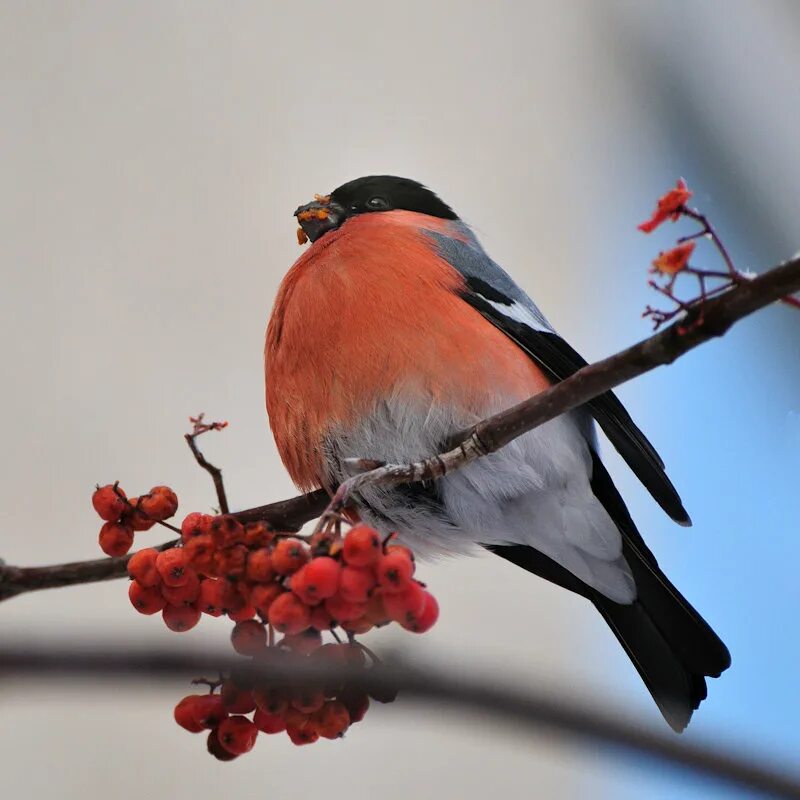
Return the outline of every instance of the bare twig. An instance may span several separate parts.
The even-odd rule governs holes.
[[[193,427],[192,432],[184,435],[197,464],[211,475],[214,485],[220,512],[224,514],[230,513],[221,469],[208,462],[198,447],[196,441],[197,437],[210,431],[218,431],[227,427],[228,422],[221,422],[203,423],[204,413],[200,413],[197,417],[189,417]]]
[[[372,668],[345,664],[323,664],[312,659],[290,658],[262,663],[232,660],[230,656],[172,650],[154,651],[133,650],[124,644],[74,648],[69,651],[43,650],[6,642],[0,654],[0,677],[20,677],[26,680],[62,678],[77,679],[113,679],[116,688],[122,679],[153,685],[154,678],[173,682],[176,676],[233,671],[255,685],[315,685],[323,682],[344,683],[372,694],[399,691],[402,697],[423,702],[421,711],[435,714],[439,705],[481,713],[516,725],[532,733],[548,733],[577,740],[583,744],[614,748],[620,754],[648,758],[766,796],[800,800],[800,776],[754,758],[750,749],[732,753],[708,742],[704,744],[661,734],[621,717],[618,710],[610,711],[594,708],[569,696],[559,696],[548,690],[520,690],[500,684],[494,676],[489,682],[461,674],[450,664],[447,671],[421,666],[410,667],[391,658]]]
[[[524,433],[588,401],[612,388],[659,366],[669,364],[695,347],[726,332],[735,322],[764,307],[800,290],[800,256],[733,288],[703,305],[701,317],[691,310],[686,317],[647,339],[611,357],[585,367],[566,380],[510,409],[483,421],[455,441],[454,449],[413,464],[401,465],[377,465],[373,462],[353,461],[356,469],[372,468],[343,483],[333,506],[337,511],[350,493],[369,483],[391,484],[426,480],[439,477],[487,453],[494,452]],[[127,557],[41,567],[17,567],[0,565],[0,600],[28,591],[124,577]],[[297,530],[306,522],[319,516],[328,507],[328,495],[318,490],[299,497],[234,513],[241,522],[264,521],[277,530]]]
[[[752,280],[753,276],[738,269],[725,245],[707,215],[685,205],[680,205],[675,211],[675,218],[682,216],[695,221],[701,226],[700,230],[677,239],[679,247],[661,256],[676,254],[682,245],[704,239],[711,242],[722,259],[726,271],[692,267],[687,264],[677,267],[677,271],[667,270],[666,275],[666,283],[660,286],[654,279],[648,282],[649,286],[664,296],[676,306],[670,311],[655,308],[648,305],[641,316],[651,318],[655,331],[678,316],[693,310],[698,311],[698,318],[702,318],[702,310],[708,300],[737,286]],[[683,300],[675,295],[674,290],[676,282],[680,275],[692,275],[697,281],[700,295],[691,299]],[[788,294],[777,298],[777,301],[800,309],[800,300]],[[661,258],[654,260],[651,272],[664,274],[664,269],[659,263]],[[707,283],[710,279],[718,284],[710,290]],[[680,255],[689,258],[685,252]]]

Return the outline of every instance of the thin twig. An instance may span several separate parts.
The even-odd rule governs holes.
[[[677,243],[681,244],[703,238],[709,240],[717,250],[724,263],[726,271],[715,270],[693,267],[687,264],[678,272],[670,274],[666,284],[660,285],[653,280],[648,281],[649,286],[659,292],[677,306],[673,311],[667,311],[647,306],[641,316],[650,318],[653,322],[653,329],[657,330],[666,323],[694,308],[700,307],[713,297],[723,293],[752,279],[750,275],[737,268],[728,250],[707,216],[696,209],[682,205],[676,210],[676,214],[693,220],[701,224],[701,229],[691,234],[678,238]],[[700,296],[683,301],[674,294],[675,283],[679,275],[692,275],[697,279],[700,289]],[[777,301],[800,309],[800,300],[788,294],[777,299]],[[707,279],[714,279],[723,282],[711,290],[707,290]],[[651,272],[662,272],[655,261]]]
[[[729,252],[714,228],[707,215],[702,213],[697,210],[684,206],[681,213],[701,224],[702,228],[699,235],[702,236],[708,236],[712,241],[722,257],[731,278],[737,277],[741,274],[734,264]]]
[[[214,485],[220,511],[223,515],[230,513],[221,469],[207,461],[205,457],[198,447],[196,441],[197,437],[210,431],[216,431],[224,429],[229,423],[221,422],[203,423],[204,413],[200,413],[197,417],[189,417],[193,427],[192,432],[184,435],[197,464],[211,475]]]
[[[533,734],[554,734],[588,745],[610,748],[620,754],[647,758],[762,795],[789,800],[800,800],[800,775],[754,758],[752,747],[735,752],[720,748],[713,736],[706,744],[659,733],[621,716],[618,709],[604,710],[547,689],[517,689],[501,684],[494,674],[489,681],[463,674],[451,663],[446,671],[418,665],[413,667],[390,658],[371,668],[350,664],[325,664],[309,659],[287,657],[281,660],[260,663],[233,659],[228,655],[168,650],[133,650],[124,644],[74,647],[68,651],[35,649],[22,643],[5,643],[0,655],[0,677],[22,677],[26,680],[62,678],[88,680],[113,679],[117,688],[121,679],[152,686],[155,678],[173,683],[177,676],[234,672],[255,685],[288,686],[344,683],[371,694],[399,691],[403,698],[421,701],[420,711],[435,715],[440,705],[481,713],[517,725]]]

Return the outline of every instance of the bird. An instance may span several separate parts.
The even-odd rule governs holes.
[[[299,242],[309,244],[281,281],[267,328],[264,354],[267,416],[281,458],[294,483],[304,491],[323,488],[331,492],[350,476],[347,460],[362,459],[405,464],[442,452],[459,432],[571,376],[588,363],[557,333],[533,301],[486,252],[471,229],[438,195],[416,180],[388,175],[372,175],[352,180],[296,209]],[[665,576],[636,526],[599,455],[597,425],[658,504],[680,526],[692,523],[658,453],[611,391],[520,436],[506,446],[436,480],[403,485],[361,487],[356,497],[359,517],[384,533],[393,532],[421,558],[488,551],[593,603],[629,657],[669,726],[681,733],[707,694],[706,677],[718,677],[731,663],[729,651],[711,627]]]

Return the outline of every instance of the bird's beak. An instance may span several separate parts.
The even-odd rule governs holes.
[[[303,244],[308,240],[314,242],[326,233],[339,227],[344,220],[344,209],[328,196],[315,195],[315,200],[297,208],[294,214],[299,223],[298,234],[298,243]]]

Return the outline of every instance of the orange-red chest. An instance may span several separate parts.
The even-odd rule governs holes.
[[[391,212],[355,217],[308,249],[289,271],[281,285],[267,331],[265,357],[267,410],[279,452],[293,480],[304,489],[319,485],[325,469],[322,448],[327,433],[334,427],[347,430],[372,412],[378,402],[392,396],[426,405],[449,405],[479,417],[497,408],[500,397],[509,405],[548,386],[547,379],[520,349],[458,296],[464,278],[435,252],[421,229],[446,224],[412,212]]]

